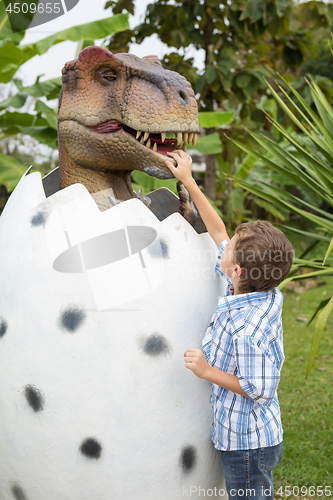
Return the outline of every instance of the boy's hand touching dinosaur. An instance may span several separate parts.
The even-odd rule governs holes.
[[[185,186],[192,181],[193,177],[192,176],[191,169],[192,159],[185,151],[181,150],[177,150],[175,151],[166,153],[170,156],[178,163],[176,167],[168,160],[165,162],[167,166],[176,178],[182,182]]]
[[[165,161],[166,165],[177,179],[182,182],[188,191],[193,202],[196,206],[207,229],[217,246],[219,246],[221,242],[229,237],[224,224],[220,217],[200,190],[192,176],[191,167],[192,159],[184,150],[176,150],[168,153],[177,163],[176,168],[171,161]]]

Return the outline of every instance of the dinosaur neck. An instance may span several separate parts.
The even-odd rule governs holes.
[[[110,207],[110,203],[108,199],[110,195],[115,199],[124,201],[136,197],[136,195],[131,186],[131,170],[117,171],[99,171],[81,167],[71,160],[64,147],[59,144],[60,178],[60,187],[62,189],[76,183],[81,183],[86,187],[95,200],[100,209],[104,210]]]

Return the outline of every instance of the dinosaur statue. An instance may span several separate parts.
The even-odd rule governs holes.
[[[164,69],[158,58],[153,55],[140,58],[126,53],[114,54],[107,50],[96,46],[84,48],[76,60],[66,63],[62,71],[63,85],[59,100],[58,127],[60,170],[60,187],[64,188],[78,182],[82,183],[92,195],[101,210],[109,208],[113,204],[139,196],[133,190],[131,184],[131,172],[136,169],[160,179],[174,178],[172,174],[165,164],[168,152],[181,148],[186,151],[187,144],[191,143],[195,146],[199,129],[197,104],[193,90],[189,82],[178,73]],[[196,212],[181,184],[179,188],[181,213],[192,223]],[[141,197],[149,207],[152,199]]]

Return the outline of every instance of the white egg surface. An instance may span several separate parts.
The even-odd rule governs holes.
[[[46,198],[40,174],[34,173],[23,177],[10,198],[0,219],[0,500],[168,500],[179,498],[222,498],[224,485],[220,456],[211,443],[211,383],[198,379],[184,364],[183,353],[189,347],[201,348],[201,342],[225,283],[214,271],[217,248],[207,233],[199,234],[176,212],[161,222],[140,200],[132,199],[101,212],[84,186],[75,184]]]

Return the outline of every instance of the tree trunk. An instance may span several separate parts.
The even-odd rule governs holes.
[[[207,155],[206,158],[206,168],[205,179],[204,183],[205,193],[211,200],[215,200],[216,198],[216,164],[215,155]]]

